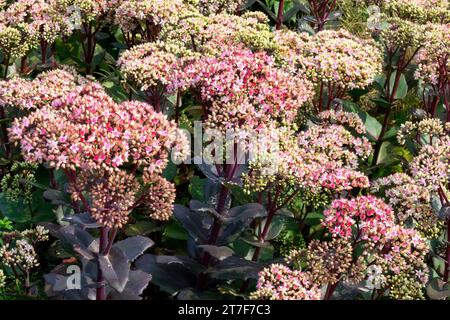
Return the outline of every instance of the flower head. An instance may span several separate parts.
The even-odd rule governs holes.
[[[322,223],[329,231],[334,236],[346,239],[354,237],[356,239],[368,240],[376,243],[384,240],[391,227],[394,225],[394,213],[392,209],[381,200],[373,196],[361,196],[354,199],[339,199],[333,201],[330,208],[324,211],[324,219]]]
[[[321,293],[319,288],[311,282],[309,274],[300,271],[292,270],[288,267],[280,264],[272,264],[259,273],[257,286],[257,290],[251,295],[251,299],[280,300],[320,300]]]
[[[168,162],[169,154],[173,147],[176,151],[175,155],[182,160],[186,158],[189,152],[186,138],[173,122],[169,121],[165,115],[155,112],[151,106],[145,103],[133,102],[115,103],[98,83],[89,83],[75,87],[60,98],[35,111],[28,116],[20,119],[16,119],[10,131],[11,141],[20,143],[24,158],[30,162],[47,163],[52,167],[71,169],[97,169],[115,170],[126,163],[130,163],[145,167],[149,172],[161,172]]]

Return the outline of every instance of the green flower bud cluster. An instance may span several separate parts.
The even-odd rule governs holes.
[[[4,175],[0,183],[0,187],[9,201],[17,202],[20,198],[26,203],[31,203],[33,199],[33,194],[34,188],[29,182],[33,183],[37,182],[35,176],[38,166],[39,165],[25,162],[15,162],[11,167],[10,172]]]
[[[288,255],[292,250],[306,248],[306,243],[301,233],[297,231],[291,230],[283,230],[280,234],[272,243],[274,246],[276,251],[279,255],[284,256]]]
[[[26,32],[18,26],[14,27],[6,26],[0,23],[0,48],[6,58],[11,62],[15,59],[25,56],[28,52],[34,45],[30,40]]]
[[[5,287],[6,283],[6,277],[3,270],[1,268],[0,271],[0,290]]]
[[[413,0],[415,1],[407,0],[386,0],[382,8],[391,15],[397,17],[419,23],[448,21],[450,14],[447,0]]]
[[[386,277],[389,284],[389,297],[396,300],[425,300],[424,295],[423,284],[406,274],[402,273],[399,274],[389,275]]]
[[[425,30],[424,26],[419,25],[409,21],[397,18],[389,18],[388,20],[389,26],[381,32],[381,39],[385,44],[389,48],[399,48],[403,50],[410,48],[414,49],[420,47],[425,39]]]

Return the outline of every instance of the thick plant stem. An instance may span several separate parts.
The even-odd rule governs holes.
[[[41,64],[44,65],[46,64],[47,60],[47,46],[48,46],[46,41],[42,39],[40,42],[41,54]]]
[[[30,278],[30,274],[28,270],[26,270],[25,273],[25,282],[24,280],[25,292],[26,296],[31,296],[31,287]]]
[[[449,278],[450,266],[450,218],[447,222],[447,245],[445,257],[445,265],[444,276],[443,278],[444,282],[448,282]]]
[[[450,218],[448,218],[447,221],[447,231],[446,229],[447,237],[447,243],[445,255],[444,259],[445,261],[444,271],[443,278],[444,282],[448,282],[449,278],[450,266]],[[440,187],[439,185],[438,192],[441,202],[445,207],[450,206],[450,203],[448,198],[441,185]]]
[[[70,183],[74,188],[76,192],[84,206],[86,211],[90,213],[90,206],[87,200],[82,193],[82,191],[78,189],[76,182],[76,173],[71,171],[67,169],[63,169],[63,170],[67,177]]]
[[[8,75],[8,70],[10,62],[10,56],[11,55],[7,54],[5,60],[4,58],[5,71],[4,69],[3,79],[7,79]]]
[[[49,170],[49,174],[51,186],[54,189],[58,189],[58,184],[55,177],[55,170],[54,168],[50,168]]]
[[[324,298],[324,300],[330,300],[330,299],[332,296],[338,285],[338,283],[334,283],[336,284],[329,284],[326,291]]]
[[[92,64],[94,57],[97,43],[96,39],[96,35],[100,28],[98,26],[95,30],[92,26],[85,24],[84,23],[83,27],[86,39],[86,43],[85,44],[84,41],[81,41],[84,55],[84,61],[86,65],[86,74],[90,75],[93,71],[92,68]]]
[[[276,30],[280,30],[283,24],[283,22],[284,6],[285,0],[280,0],[280,1],[278,9],[278,14],[277,19]]]
[[[229,190],[224,186],[222,185],[220,188],[218,202],[217,207],[217,211],[221,216],[224,212],[225,206],[229,193]],[[208,240],[208,245],[212,245],[216,243],[220,232],[220,228],[221,226],[220,221],[216,218],[215,217]],[[211,256],[208,254],[203,255],[202,263],[205,267],[209,264]]]
[[[219,215],[224,215],[226,203],[230,193],[229,189],[225,186],[221,184],[219,192],[217,205],[216,210]],[[221,227],[221,223],[219,219],[215,218],[209,235],[208,242],[209,245],[213,245],[216,243],[219,236]],[[206,286],[207,276],[203,273],[199,273],[197,280],[197,285],[196,285],[199,290],[203,290]],[[225,171],[224,176],[226,180],[231,180],[232,176],[236,169],[236,163],[235,165],[227,166]],[[203,266],[208,267],[211,261],[211,257],[208,253],[204,253],[200,261]]]
[[[219,196],[217,208],[217,212],[221,215],[223,214],[227,198],[229,194],[229,190],[224,186],[222,185],[219,192]],[[214,245],[217,241],[220,232],[221,224],[219,220],[215,217],[211,230],[210,235],[208,239],[208,245]],[[203,273],[199,273],[197,280],[197,289],[202,290],[205,288],[207,280],[207,275]],[[208,267],[211,261],[211,255],[207,253],[204,253],[201,259],[201,264],[206,267]]]
[[[391,110],[392,109],[388,108],[385,113],[383,122],[380,134],[378,138],[374,149],[374,153],[372,165],[374,166],[377,164],[379,155],[381,150],[381,148],[383,141],[384,136],[386,133],[389,121],[389,118]]]
[[[266,240],[266,237],[273,219],[275,215],[275,211],[273,210],[271,210],[268,214],[266,221],[264,225],[263,231],[261,233],[259,237],[259,242],[262,243]],[[261,253],[261,247],[256,247],[255,251],[252,258],[252,261],[258,261],[259,257]]]
[[[27,60],[27,56],[25,56],[21,58],[20,69],[20,75],[24,76],[25,75],[27,74],[29,70],[28,71]]]
[[[405,56],[405,52],[400,57],[392,91],[390,85],[390,71],[387,78],[387,90],[386,95],[388,99],[391,106],[395,100],[400,83],[402,73],[405,69],[408,66],[404,64]],[[385,113],[381,131],[377,139],[376,144],[374,150],[374,155],[372,164],[374,167],[377,163],[384,137],[387,131],[389,121],[389,117],[391,112],[391,107],[388,107]]]
[[[1,144],[5,152],[7,160],[8,159],[9,159],[11,155],[11,147],[10,147],[8,135],[7,128],[5,121],[2,121],[1,125]],[[0,120],[4,120],[6,119],[6,115],[5,110],[3,106],[0,106]]]
[[[179,123],[180,114],[181,102],[182,94],[179,90],[177,93],[177,95],[175,109],[175,121],[178,125]]]
[[[270,227],[272,221],[274,216],[275,216],[275,212],[276,211],[272,210],[268,214],[268,216],[262,232],[261,233],[259,237],[259,241],[262,243],[264,242]],[[261,253],[261,247],[257,246],[259,247],[256,247],[254,253],[252,257],[252,261],[256,262],[259,258]],[[240,290],[241,293],[244,293],[247,289],[251,281],[247,280],[242,283]]]
[[[446,122],[450,122],[450,87],[450,83],[447,83],[444,87],[443,93],[444,103],[446,110],[447,113]]]
[[[105,286],[104,281],[105,280],[101,269],[100,263],[98,260],[97,265],[98,270],[97,277],[97,284],[98,286],[96,290],[96,300],[106,300],[106,290]],[[108,245],[108,231],[107,227],[101,227],[100,230],[100,238],[99,251],[99,255],[105,255],[109,254],[105,251],[107,249]]]

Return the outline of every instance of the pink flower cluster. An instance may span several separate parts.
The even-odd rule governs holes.
[[[220,102],[227,103],[231,101],[246,100],[255,107],[255,113],[265,113],[271,115],[273,119],[281,119],[289,122],[293,121],[300,107],[312,97],[312,87],[310,82],[301,76],[294,77],[289,73],[276,67],[274,59],[264,52],[255,53],[248,49],[238,48],[227,48],[219,57],[204,57],[187,66],[181,78],[185,79],[184,86],[194,88],[199,94],[204,103]]]
[[[14,108],[18,108],[22,110],[29,110],[38,109],[56,99],[58,99],[72,90],[78,85],[88,80],[80,76],[72,69],[56,69],[50,71],[41,73],[32,81],[16,77],[8,80],[0,81],[0,106]]]
[[[292,270],[288,267],[280,264],[272,264],[259,273],[257,289],[252,295],[252,299],[283,300],[320,300],[321,294],[319,287],[312,283],[308,274],[297,270]]]
[[[314,154],[322,154],[332,162],[335,162],[342,166],[354,169],[358,167],[358,161],[366,159],[369,157],[372,151],[372,147],[367,138],[363,137],[361,138],[355,137],[341,125],[327,125],[323,126],[312,126],[307,131],[301,132],[298,136],[297,140],[300,147]]]
[[[275,183],[287,184],[301,189],[306,189],[314,193],[318,193],[324,190],[337,194],[357,188],[366,188],[370,186],[368,177],[358,170],[359,159],[366,159],[372,150],[369,142],[362,139],[353,137],[344,127],[337,125],[330,126],[314,126],[296,136],[292,131],[282,127],[272,128],[269,135],[262,130],[260,134],[265,134],[280,143],[275,149],[272,144],[266,144],[267,148],[260,148],[254,159],[250,162],[250,172],[244,175],[245,190],[252,190],[256,192],[264,190],[268,185]]]
[[[149,104],[137,102],[125,102],[121,104],[115,103],[98,83],[90,82],[76,87],[68,93],[35,111],[26,117],[15,120],[9,133],[11,141],[19,143],[25,160],[30,162],[47,163],[52,167],[73,169],[104,169],[109,170],[118,168],[127,162],[144,167],[150,172],[160,173],[167,164],[170,150],[174,149],[174,159],[183,159],[187,157],[189,150],[186,136],[170,121],[162,113],[156,113]]]
[[[52,44],[58,37],[67,36],[72,32],[72,27],[66,16],[65,7],[55,0],[19,0],[14,2],[5,10],[0,13],[0,19],[9,25],[19,26],[25,30],[28,36],[34,40],[44,40]]]
[[[348,200],[346,199],[339,199],[333,201],[330,208],[324,211],[324,219],[322,223],[330,232],[334,236],[345,238],[351,238],[352,236],[357,240],[368,240],[376,243],[384,239],[394,225],[394,213],[392,209],[380,199],[370,196],[361,196],[357,198]]]
[[[184,52],[174,44],[159,42],[138,45],[124,52],[120,57],[117,63],[125,79],[135,84],[137,84],[140,90],[145,91],[158,85],[166,88],[169,92],[174,91],[172,87],[175,86],[178,76],[181,72],[184,60],[180,57]]]
[[[360,172],[353,170],[341,167],[337,167],[330,162],[325,166],[318,166],[316,171],[310,174],[309,178],[312,180],[312,187],[320,187],[325,189],[332,190],[337,192],[345,190],[350,190],[358,188],[365,188],[369,186],[369,182],[367,176]]]

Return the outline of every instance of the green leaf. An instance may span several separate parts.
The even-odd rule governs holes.
[[[25,223],[30,221],[32,217],[31,218],[31,213],[27,206],[26,206],[21,198],[16,202],[11,201],[7,199],[4,193],[0,193],[0,211],[5,217],[14,222],[21,223]]]
[[[308,213],[306,219],[306,224],[310,226],[319,225],[324,217],[322,213],[316,212],[310,212],[312,213]]]
[[[408,92],[408,86],[405,75],[401,73],[399,80],[397,89],[395,93],[394,99],[399,100],[405,98]],[[392,95],[394,90],[395,83],[397,75],[397,71],[396,71],[394,72],[393,72],[390,78],[390,95]]]
[[[203,201],[205,200],[204,197],[203,193],[206,182],[206,179],[203,179],[197,176],[194,176],[191,180],[189,186],[189,192],[191,195],[193,199],[204,202]]]
[[[370,115],[366,112],[361,110],[355,103],[349,101],[343,100],[342,103],[345,110],[348,111],[357,113],[363,122],[365,126],[367,133],[369,137],[372,141],[376,141],[381,133],[382,127],[382,126],[378,121],[378,120]]]
[[[186,231],[178,221],[172,219],[165,227],[164,232],[164,237],[179,240],[184,240],[184,241],[188,239],[188,235]]]
[[[434,278],[436,279],[431,280],[428,285],[427,288],[427,295],[431,298],[429,299],[438,300],[444,299],[450,297],[450,284],[445,282],[438,278]]]
[[[259,271],[261,267],[258,263],[251,261],[246,260],[242,258],[236,257],[231,257],[218,263],[212,271],[208,271],[208,275],[214,279],[229,280],[241,279],[242,280],[252,279],[256,279]]]
[[[145,235],[158,231],[162,230],[162,227],[155,224],[155,223],[147,221],[138,221],[138,222],[134,224],[128,225],[124,233],[128,236]]]
[[[385,164],[392,160],[392,153],[391,155],[392,148],[392,144],[389,142],[383,142],[381,146],[379,156],[377,161],[377,165],[378,164],[384,163]]]
[[[269,241],[274,239],[279,236],[282,231],[284,230],[287,223],[287,219],[283,216],[275,216],[270,225],[266,237],[265,236],[266,241]]]
[[[396,137],[398,132],[399,128],[398,126],[393,126],[395,127],[390,128],[385,134],[383,138],[383,141],[385,141],[392,138]]]
[[[385,91],[384,87],[386,82],[386,76],[382,74],[375,76],[375,78],[373,84],[376,89],[381,93],[384,95]]]
[[[203,251],[207,252],[213,257],[221,261],[227,258],[232,256],[235,252],[233,250],[225,246],[202,245],[201,245],[197,246],[203,250]]]
[[[380,135],[382,130],[382,126],[378,121],[377,119],[371,116],[366,112],[362,112],[359,114],[366,128],[366,130],[369,135],[373,140],[377,140]]]
[[[164,178],[165,178],[170,181],[174,179],[177,174],[177,166],[171,161],[169,161],[169,162],[163,173]]]

